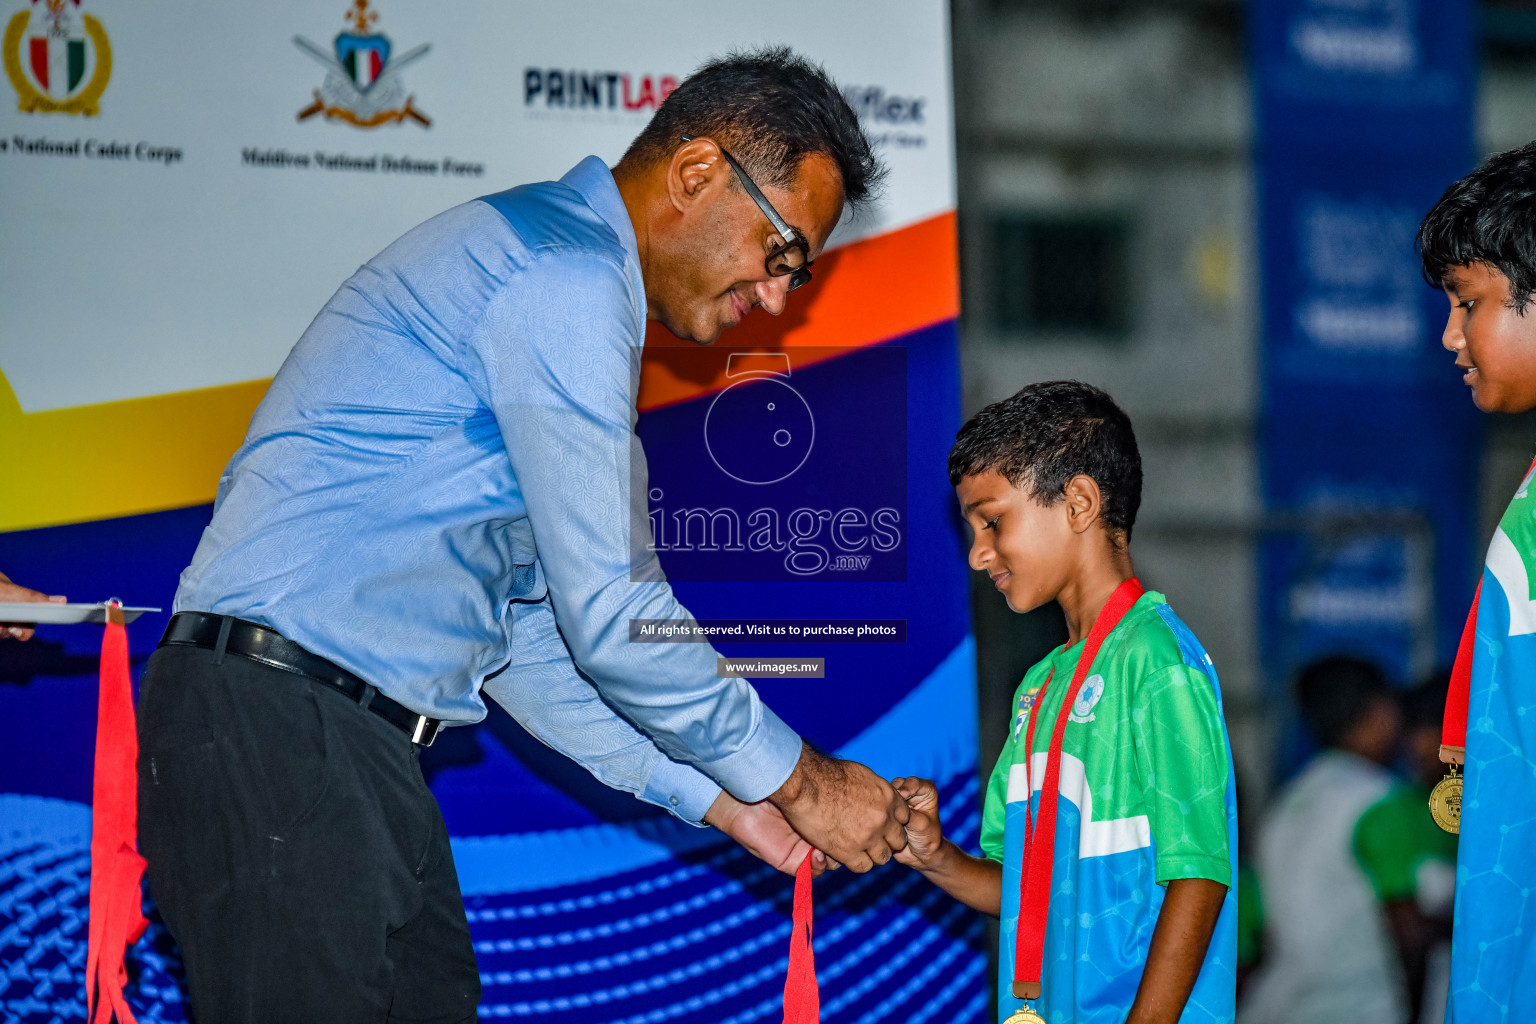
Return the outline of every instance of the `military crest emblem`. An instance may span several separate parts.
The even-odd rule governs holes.
[[[108,36],[98,19],[83,11],[76,21],[75,12],[82,0],[42,0],[42,16],[34,22],[32,15],[40,0],[32,0],[29,7],[15,13],[7,24],[3,42],[3,60],[6,73],[18,96],[19,110],[25,113],[62,113],[92,116],[99,114],[99,102],[112,73],[112,55]]]
[[[327,69],[323,85],[314,91],[313,101],[296,114],[301,122],[320,115],[364,129],[411,120],[427,128],[432,121],[414,106],[414,97],[406,93],[399,72],[430,51],[427,43],[397,55],[389,38],[371,28],[380,16],[369,8],[369,0],[355,0],[346,15],[350,26],[336,36],[330,51],[302,37],[295,37],[295,44]]]

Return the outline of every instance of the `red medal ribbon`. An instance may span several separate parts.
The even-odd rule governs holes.
[[[811,853],[808,852],[797,871],[794,888],[791,941],[783,1003],[784,1009],[783,1024],[819,1024],[819,990],[814,966]]]
[[[1459,644],[1450,680],[1443,720],[1440,759],[1447,763],[1463,764],[1469,706],[1470,680],[1481,591],[1480,581]]]
[[[1460,640],[1450,680],[1443,719],[1440,758],[1444,763],[1463,764],[1470,693],[1470,682],[1482,583],[1480,579]],[[1527,482],[1536,469],[1534,459],[1526,474]]]
[[[1038,998],[1053,867],[1062,749],[1064,733],[1071,709],[1103,642],[1145,591],[1137,578],[1131,577],[1120,584],[1099,613],[1090,630],[1070,684],[1056,716],[1035,824],[1032,829],[1027,811],[1019,917],[1016,933],[1013,994],[1018,999]],[[1032,757],[1035,725],[1041,710],[1041,699],[1037,699],[1031,710],[1025,745],[1027,767]],[[1041,698],[1050,684],[1050,675],[1041,689]]]
[[[142,915],[140,883],[145,863],[136,844],[137,748],[134,709],[128,667],[128,644],[119,603],[109,606],[101,654],[98,717],[94,768],[88,939],[86,974],[87,1015],[92,1024],[110,1024],[114,1014],[119,1024],[136,1024],[122,990],[128,979],[124,960],[126,949],[141,937],[148,923]]]

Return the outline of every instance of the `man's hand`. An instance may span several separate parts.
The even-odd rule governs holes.
[[[910,809],[910,817],[904,829],[907,844],[905,849],[895,853],[895,859],[900,863],[920,870],[937,866],[936,861],[943,847],[942,826],[939,817],[936,785],[930,780],[913,777],[907,778],[899,777],[892,780],[893,787],[906,801]]]
[[[752,804],[743,803],[722,790],[704,817],[704,821],[728,835],[755,856],[791,877],[796,874],[807,853],[811,853],[813,878],[827,869],[827,858],[796,833],[778,809],[766,800]]]
[[[59,595],[48,595],[12,583],[7,575],[0,573],[0,603],[20,602],[35,603],[66,603],[66,597]],[[0,622],[0,639],[13,638],[24,641],[30,639],[34,634],[35,623],[16,623]]]
[[[796,833],[834,860],[861,874],[887,861],[907,844],[902,829],[910,817],[907,805],[890,785],[863,765],[825,756],[806,745],[792,775],[777,792],[769,797]]]

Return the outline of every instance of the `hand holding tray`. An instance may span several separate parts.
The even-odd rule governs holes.
[[[0,623],[77,624],[89,623],[104,624],[107,620],[108,601],[93,604],[77,603],[27,602],[0,602]],[[121,607],[122,618],[125,623],[132,621],[145,612],[160,612],[161,608],[141,607]]]

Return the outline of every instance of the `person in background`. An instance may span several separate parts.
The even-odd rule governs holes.
[[[1357,836],[1362,817],[1393,789],[1394,777],[1386,767],[1396,757],[1401,723],[1399,707],[1383,674],[1375,665],[1355,657],[1329,657],[1305,667],[1298,679],[1296,694],[1300,715],[1322,748],[1278,795],[1262,827],[1256,869],[1263,888],[1266,924],[1265,959],[1249,986],[1239,1012],[1241,1024],[1402,1024],[1408,1013],[1400,965],[1370,875],[1357,854]]]
[[[67,599],[62,595],[49,595],[15,584],[4,573],[0,573],[0,603],[65,603]],[[31,639],[35,631],[35,624],[31,622],[0,622],[0,640],[12,638],[23,641]]]
[[[1439,1024],[1443,1017],[1447,987],[1457,838],[1436,826],[1427,806],[1431,789],[1445,772],[1438,756],[1441,734],[1441,720],[1447,692],[1447,673],[1432,677],[1401,696],[1404,722],[1403,763],[1409,775],[1362,815],[1355,834],[1355,852],[1384,911],[1401,962],[1411,1020],[1421,1024]]]

